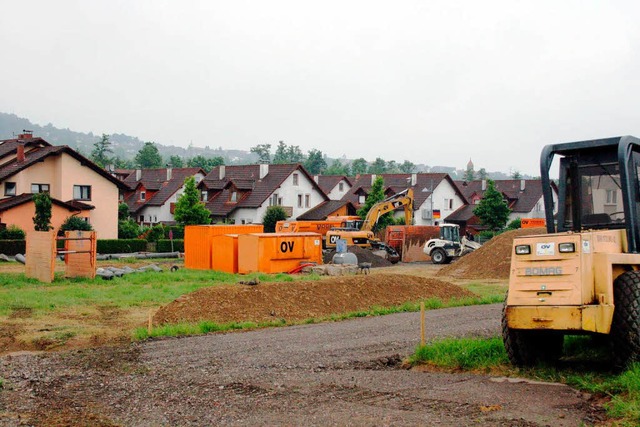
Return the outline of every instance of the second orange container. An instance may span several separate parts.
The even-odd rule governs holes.
[[[213,249],[212,251],[213,237],[226,234],[262,233],[263,229],[263,224],[231,225],[220,225],[198,225],[186,226],[184,238],[185,257],[184,264],[186,268],[208,270],[213,268],[212,263]]]
[[[255,272],[272,273],[288,272],[305,262],[322,263],[322,236],[317,233],[252,233],[238,236],[238,272],[243,274]]]

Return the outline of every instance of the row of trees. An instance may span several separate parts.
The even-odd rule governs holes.
[[[326,157],[320,150],[312,149],[305,155],[302,151],[299,146],[289,145],[280,140],[273,155],[271,153],[272,144],[259,144],[251,148],[250,151],[258,156],[258,163],[265,163],[281,164],[290,163],[302,163],[309,172],[314,175],[320,174],[331,175],[352,175],[368,173],[376,174],[389,173],[411,173],[415,171],[415,164],[406,160],[402,163],[398,163],[392,160],[386,161],[379,157],[370,163],[362,157],[349,162],[343,162],[337,158],[329,166]]]

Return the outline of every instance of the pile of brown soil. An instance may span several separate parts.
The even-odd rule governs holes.
[[[182,296],[159,310],[154,317],[154,324],[189,322],[208,320],[220,323],[248,321],[262,322],[283,319],[290,321],[323,317],[335,314],[369,309],[374,306],[388,307],[427,298],[435,297],[447,300],[454,298],[473,296],[474,294],[455,285],[435,279],[403,275],[377,274],[342,277],[315,281],[299,281],[276,283],[263,282],[255,286],[239,285],[223,285],[206,288]]]
[[[365,262],[371,263],[371,267],[385,267],[393,265],[390,261],[380,256],[374,254],[372,250],[353,245],[354,246],[348,246],[347,251],[356,255],[359,264]],[[333,250],[326,253],[323,258],[323,262],[327,264],[331,263],[336,252],[337,251]]]
[[[467,279],[508,279],[510,274],[510,268],[513,240],[518,237],[537,234],[542,234],[546,233],[546,228],[528,228],[526,229],[517,229],[503,233],[495,237],[485,244],[479,249],[456,260],[453,264],[446,266],[440,270],[439,275]]]

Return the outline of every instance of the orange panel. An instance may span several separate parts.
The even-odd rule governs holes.
[[[297,267],[302,263],[307,262],[322,263],[322,239],[320,234],[316,233],[255,233],[238,236],[238,273],[245,274],[254,272],[273,273],[287,272]]]
[[[546,227],[546,220],[543,218],[522,218],[521,221],[521,228],[529,228]]]
[[[228,234],[226,235],[214,236],[212,240],[212,270],[221,271],[231,273],[238,273],[238,234]]]
[[[263,225],[259,224],[235,225],[224,225],[194,225],[185,227],[184,247],[185,249],[185,268],[209,270],[213,268],[212,265],[212,241],[213,237],[226,234],[235,234],[258,233],[263,232]]]

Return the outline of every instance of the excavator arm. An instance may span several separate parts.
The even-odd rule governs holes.
[[[405,221],[405,225],[411,225],[413,218],[413,204],[414,200],[413,195],[413,189],[409,188],[386,199],[372,206],[363,222],[361,230],[366,231],[371,231],[381,216],[389,212],[392,212],[400,207],[404,207]]]

